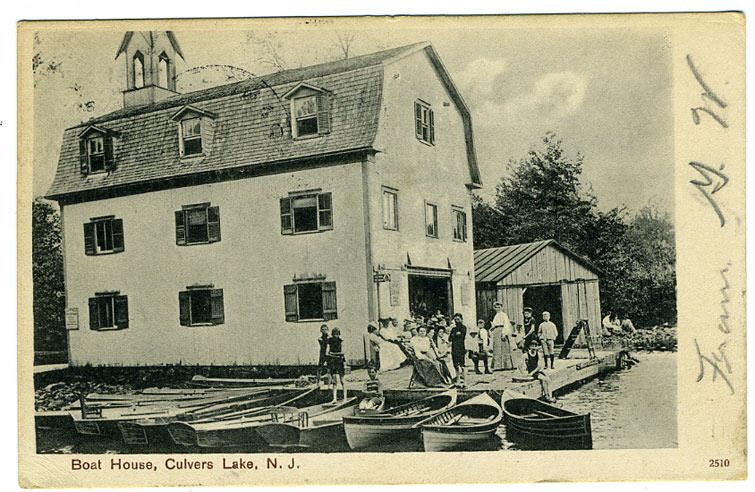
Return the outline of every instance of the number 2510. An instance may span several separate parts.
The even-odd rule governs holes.
[[[730,463],[729,459],[709,459],[709,467],[714,468],[722,468],[729,467]]]

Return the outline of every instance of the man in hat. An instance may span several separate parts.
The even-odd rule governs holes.
[[[533,341],[539,343],[538,338],[537,327],[535,319],[532,316],[533,309],[530,307],[524,307],[523,312],[523,327],[522,331],[524,339],[522,349],[523,352],[527,352],[529,347]]]

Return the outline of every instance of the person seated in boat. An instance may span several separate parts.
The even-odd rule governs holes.
[[[319,355],[317,371],[317,385],[320,386],[322,377],[323,375],[327,375],[327,344],[329,336],[329,328],[327,324],[321,324],[320,331],[321,336],[318,338],[319,350]]]
[[[545,366],[542,358],[539,353],[539,348],[540,344],[537,340],[533,340],[530,344],[527,352],[525,355],[525,368],[527,372],[527,376],[530,377],[534,380],[540,381],[542,393],[546,400],[550,402],[554,401],[550,388],[550,379],[545,372]]]
[[[339,382],[343,391],[343,396],[344,402],[347,398],[347,391],[344,380],[345,372],[345,356],[343,350],[343,341],[339,327],[333,327],[331,336],[328,341],[327,363],[330,376],[330,380],[333,396],[332,403],[337,402],[337,390]]]
[[[375,367],[369,364],[367,369],[369,378],[365,383],[364,388],[364,398],[359,402],[359,410],[375,410],[381,408],[384,402],[384,396],[382,384],[378,378],[378,372]]]

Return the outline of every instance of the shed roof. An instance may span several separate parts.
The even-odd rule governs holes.
[[[550,239],[541,241],[491,248],[475,250],[474,254],[475,272],[475,282],[498,282],[507,276],[548,246],[553,246],[564,254],[571,257],[586,268],[596,273],[601,272],[598,268],[582,257],[574,253],[554,240]]]
[[[467,152],[472,184],[481,184],[474,148],[469,110],[429,42],[421,42],[352,58],[279,72],[234,83],[171,97],[153,104],[124,108],[90,120],[67,130],[64,135],[56,176],[48,193],[49,198],[58,199],[70,194],[119,188],[139,183],[153,182],[195,174],[220,171],[243,166],[255,166],[368,149],[372,149],[377,131],[382,97],[383,65],[424,49],[439,73],[464,118]],[[288,103],[280,96],[304,81],[335,93],[331,110],[331,133],[321,138],[299,141],[280,134],[280,128],[287,128]],[[179,160],[175,125],[169,118],[186,105],[218,115],[214,122],[214,140],[205,157],[187,165]],[[117,157],[117,170],[105,176],[82,176],[79,170],[78,136],[83,129],[93,125],[121,134],[113,146]]]

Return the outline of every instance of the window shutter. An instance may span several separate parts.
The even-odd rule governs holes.
[[[415,133],[417,138],[422,139],[422,108],[419,103],[415,102]]]
[[[207,217],[208,239],[209,242],[219,242],[221,239],[220,221],[219,212],[219,206],[212,206],[207,208]]]
[[[335,282],[324,282],[322,285],[323,311],[323,318],[326,320],[332,320],[337,318],[337,309],[336,286]]]
[[[318,198],[319,230],[329,230],[333,229],[332,197],[332,195],[329,191],[328,193],[319,193]]]
[[[118,295],[114,297],[114,312],[115,324],[119,329],[128,328],[129,324],[128,305],[127,295]]]
[[[281,230],[281,234],[293,234],[293,227],[291,205],[291,199],[287,197],[280,199]]]
[[[211,289],[211,312],[212,322],[215,324],[224,324],[224,310],[223,293],[223,289]]]
[[[115,164],[113,152],[113,140],[111,136],[105,135],[103,138],[103,146],[105,161],[105,168],[107,171],[111,171],[115,169]]]
[[[87,142],[86,138],[79,138],[80,163],[80,173],[83,175],[87,175],[89,171],[88,162],[87,146]]]
[[[89,298],[88,302],[89,306],[89,324],[91,330],[96,330],[100,329],[99,322],[98,301],[97,298]]]
[[[433,144],[435,143],[434,126],[434,114],[432,109],[428,109],[429,127],[429,135],[430,143]]]
[[[120,252],[124,251],[125,247],[124,243],[123,224],[122,219],[113,219],[111,222],[112,239],[113,247],[113,252]]]
[[[284,291],[285,317],[286,321],[298,321],[298,309],[297,286],[294,284],[284,285]]]
[[[317,110],[317,116],[318,134],[326,134],[330,133],[330,99],[328,94],[324,93],[320,93],[316,96]]]
[[[190,309],[191,300],[189,291],[179,291],[179,315],[180,325],[185,326],[190,326],[191,322]]]
[[[84,223],[84,237],[85,255],[96,255],[95,244],[95,225],[93,222]]]
[[[185,218],[185,214],[183,210],[175,212],[175,221],[176,243],[178,245],[186,245],[186,235]]]

